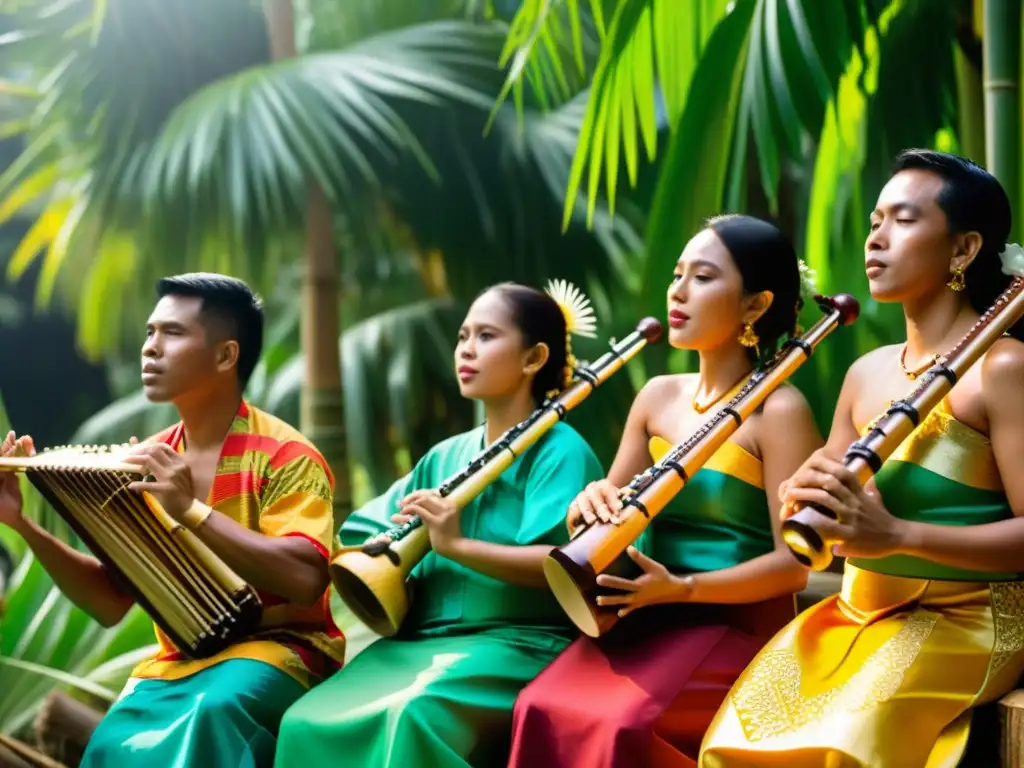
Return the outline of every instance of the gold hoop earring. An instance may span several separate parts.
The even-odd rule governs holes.
[[[759,342],[759,337],[753,329],[753,325],[749,322],[747,322],[738,338],[739,343],[744,347],[753,348],[757,346]]]
[[[964,267],[958,267],[952,270],[952,279],[946,284],[954,292],[962,291],[965,287]]]

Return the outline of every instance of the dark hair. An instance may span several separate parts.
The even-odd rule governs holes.
[[[261,300],[244,282],[236,278],[213,273],[188,273],[165,278],[158,281],[156,291],[159,298],[169,296],[195,297],[202,300],[201,321],[206,329],[209,337],[221,340],[226,338],[235,340],[239,347],[236,371],[240,389],[244,390],[259,360],[262,351],[264,318]]]
[[[767,290],[772,292],[773,298],[771,305],[754,324],[754,329],[759,338],[760,361],[754,348],[749,351],[755,363],[766,361],[776,352],[779,342],[795,334],[798,312],[803,304],[800,294],[800,277],[798,259],[792,243],[775,225],[761,219],[741,214],[724,214],[709,219],[704,226],[714,231],[726,246],[741,275],[745,293],[755,293]]]
[[[964,273],[967,295],[973,309],[981,315],[988,310],[998,295],[1008,287],[1013,277],[1003,273],[1000,255],[1004,249],[1011,230],[1012,210],[1006,191],[994,176],[976,163],[954,154],[924,149],[907,149],[898,154],[894,163],[893,175],[906,170],[925,170],[938,175],[944,182],[936,202],[946,215],[950,234],[975,231],[982,236],[981,249]],[[1024,324],[1020,323],[1010,332],[1015,337],[1024,340]]]
[[[520,331],[527,346],[543,343],[548,346],[549,354],[547,362],[536,374],[531,387],[531,395],[537,404],[543,403],[550,391],[563,389],[565,385],[565,373],[568,357],[566,320],[559,306],[551,296],[540,290],[514,282],[504,282],[483,290],[480,295],[493,290],[501,294],[510,307],[513,322]]]

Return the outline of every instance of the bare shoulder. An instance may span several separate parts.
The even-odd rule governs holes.
[[[653,377],[647,381],[635,398],[635,406],[647,410],[651,407],[662,408],[665,403],[677,398],[694,374],[667,374]]]
[[[879,368],[888,365],[898,355],[901,344],[881,346],[863,355],[853,362],[848,370],[846,377],[848,381],[861,383],[869,381],[871,377],[877,374]]]
[[[1019,397],[1024,391],[1024,342],[1009,337],[998,340],[989,350],[982,361],[981,369],[982,391],[987,402],[992,395],[998,400],[1015,395]]]
[[[782,427],[786,424],[799,420],[813,420],[813,415],[810,407],[803,393],[796,387],[787,383],[783,383],[765,399],[761,412],[761,419],[769,425]]]

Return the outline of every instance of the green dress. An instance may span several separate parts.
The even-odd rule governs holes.
[[[342,761],[349,765],[385,768],[488,766],[505,764],[510,733],[512,710],[516,696],[569,642],[574,632],[549,589],[513,585],[485,576],[431,551],[410,574],[414,599],[399,636],[377,640],[337,674],[302,697],[284,714],[278,738],[276,768],[303,768]],[[564,544],[567,539],[565,516],[572,499],[588,483],[603,477],[602,467],[588,445],[569,425],[558,423],[517,460],[476,499],[461,511],[464,536],[503,545]],[[485,446],[482,427],[440,443],[384,495],[351,515],[340,532],[344,544],[358,543],[386,528],[400,498],[416,489],[437,488],[445,478],[461,470]]]

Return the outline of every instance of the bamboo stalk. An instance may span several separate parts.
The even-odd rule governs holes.
[[[1010,199],[1012,210],[1019,214],[1021,197],[1021,137],[1020,88],[1022,0],[984,0],[983,13],[984,21],[983,68],[985,103],[986,131],[986,166],[1004,186]],[[1016,239],[1021,230],[1020,215],[1016,215],[1011,239]]]
[[[1015,690],[998,701],[1000,732],[1000,768],[1024,768],[1024,690]]]
[[[15,768],[68,768],[62,763],[57,761],[19,741],[0,733],[0,766]]]
[[[986,155],[985,136],[985,101],[983,92],[981,71],[963,50],[961,46],[957,46],[954,50],[957,97],[959,107],[958,122],[958,131],[960,147],[960,154],[980,164],[984,164]]]
[[[300,431],[320,449],[334,476],[335,482],[333,498],[334,530],[338,530],[351,508],[351,486],[349,474],[341,373],[340,326],[338,305],[341,288],[331,207],[323,189],[311,181],[308,196],[305,235],[305,268],[302,283],[301,345],[305,358],[305,373],[300,395]],[[263,4],[272,58],[276,61],[296,57],[294,0],[264,0]]]
[[[79,762],[94,731],[104,716],[103,712],[76,699],[62,691],[56,691],[47,697],[35,719],[33,727],[37,744],[49,752],[72,764]]]

